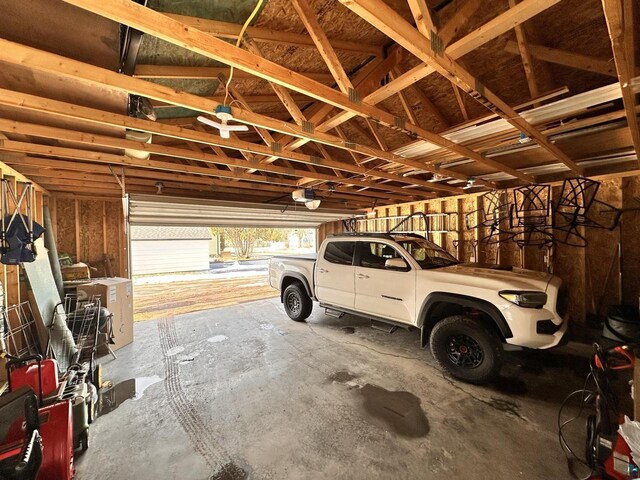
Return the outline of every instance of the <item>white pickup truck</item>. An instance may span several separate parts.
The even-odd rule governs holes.
[[[485,383],[494,378],[500,370],[503,345],[541,349],[557,346],[568,328],[565,318],[565,295],[561,293],[561,281],[558,277],[542,272],[492,265],[462,264],[439,246],[416,234],[381,234],[347,233],[329,237],[322,244],[316,258],[275,257],[270,261],[269,274],[271,286],[281,291],[281,297],[287,316],[296,321],[303,321],[311,314],[314,300],[329,313],[355,315],[401,327],[420,329],[423,348],[428,342],[435,360],[456,378],[473,383]]]

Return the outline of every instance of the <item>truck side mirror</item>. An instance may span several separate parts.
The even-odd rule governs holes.
[[[400,258],[390,258],[392,259],[387,259],[385,262],[385,268],[389,270],[397,270],[404,271],[408,269],[408,266],[404,259]]]

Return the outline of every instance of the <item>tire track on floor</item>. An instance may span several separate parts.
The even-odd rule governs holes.
[[[158,330],[163,357],[165,372],[164,386],[172,409],[178,421],[189,438],[196,452],[201,455],[208,467],[212,469],[213,473],[209,480],[241,480],[247,477],[246,471],[237,466],[206,425],[197,409],[184,392],[180,378],[180,365],[174,361],[170,352],[179,346],[173,317],[167,317],[158,321]]]

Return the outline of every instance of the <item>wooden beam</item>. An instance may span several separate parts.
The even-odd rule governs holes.
[[[347,94],[354,88],[351,83],[326,35],[322,29],[317,19],[315,12],[306,0],[291,0],[291,3],[295,9],[323,59],[341,91]]]
[[[271,81],[269,83],[275,93],[279,98],[286,110],[290,113],[293,120],[300,126],[306,121],[305,116],[297,105],[290,92],[282,84]],[[260,58],[264,58],[264,56],[257,44],[254,43],[250,37],[246,36],[244,37],[243,42],[248,51]]]
[[[640,71],[636,67],[636,38],[638,38],[638,24],[635,22],[640,21],[636,18],[638,6],[637,3],[632,0],[622,0],[623,4],[624,29],[623,36],[625,55],[627,61],[629,76],[640,76]]]
[[[436,117],[436,119],[446,127],[450,125],[450,124],[440,111],[419,87],[415,82],[411,87],[417,99],[418,103],[420,103],[426,112]],[[413,103],[409,102],[403,92],[398,92],[405,111],[410,119],[415,117],[414,113],[409,114],[404,106],[405,101],[409,106],[413,107]],[[393,70],[393,80],[404,74],[400,67],[395,67]]]
[[[468,121],[470,117],[469,117],[464,101],[464,99],[461,94],[458,86],[452,83],[452,88],[457,102],[462,114],[465,121]]]
[[[14,177],[18,181],[24,183],[32,183],[34,189],[42,194],[49,195],[48,191],[39,184],[40,183],[35,182],[18,171],[8,165],[7,163],[11,163],[9,159],[4,159],[5,163],[0,161],[0,176],[10,176]],[[5,138],[7,137],[1,136]]]
[[[525,0],[515,7],[504,12],[459,40],[445,48],[445,53],[454,59],[458,59],[510,30],[514,26],[522,23],[555,4],[558,0],[553,2],[533,0]],[[366,95],[362,101],[375,105],[383,101],[435,72],[435,69],[424,63],[412,68],[384,86]],[[323,131],[328,131],[356,116],[351,112],[342,112],[325,122],[319,125],[317,129]]]
[[[232,139],[224,139],[220,137],[202,132],[131,117],[79,106],[26,94],[0,89],[0,105],[12,106],[57,116],[82,120],[87,122],[118,127],[124,127],[159,135],[197,142],[209,145],[216,145],[237,150],[243,150],[262,155],[267,155],[273,153],[271,149],[255,144]],[[277,154],[288,159],[305,163],[312,163],[319,161],[308,155],[290,151],[282,151]],[[409,163],[415,166],[423,164],[406,159]],[[265,170],[261,164],[249,167]],[[335,168],[335,164],[330,165],[324,160],[323,165]],[[367,173],[374,175],[371,169],[366,169]],[[452,187],[445,187],[444,191],[450,191]],[[305,176],[304,172],[300,171],[300,176]],[[329,178],[323,178],[321,180],[332,180]],[[346,141],[340,138],[341,143]]]
[[[199,182],[186,181],[182,178],[160,178],[151,173],[143,176],[129,169],[126,174],[127,186],[136,185],[154,186],[157,181],[162,181],[165,187],[173,188],[193,188],[214,187],[216,192],[241,193],[252,192],[256,194],[266,194],[273,193],[289,195],[292,191],[292,187],[283,187],[262,184],[258,189],[256,184],[241,182],[232,182],[209,179]],[[113,177],[108,174],[99,174],[95,175],[66,172],[38,171],[29,167],[21,169],[43,183],[49,185],[70,185],[87,186],[92,185],[117,191],[121,190]],[[354,190],[353,196],[332,192],[331,199],[372,202],[372,198],[366,198]]]
[[[529,43],[528,48],[531,55],[539,60],[591,72],[613,77],[617,78],[617,74],[615,64],[608,60],[603,58],[597,58],[589,56],[543,46]],[[508,41],[505,46],[504,51],[513,54],[520,54],[517,42]]]
[[[246,105],[273,104],[279,104],[280,100],[277,95],[247,95],[243,96]],[[308,103],[312,100],[305,96],[299,94],[295,94],[291,96],[297,104],[304,103]],[[168,108],[173,108],[176,106],[164,102],[152,101],[152,105],[157,109]],[[212,96],[204,97],[220,103],[224,102],[224,95],[216,95]],[[236,78],[234,73],[234,79]]]
[[[554,144],[550,142],[538,131],[505,102],[446,54],[441,55],[432,49],[432,45],[425,41],[423,36],[396,12],[381,0],[340,0],[342,3],[423,61],[428,62],[442,75],[506,120],[512,125],[535,141],[571,170],[581,175],[582,169]],[[549,3],[557,3],[557,0],[548,0]],[[525,1],[509,10],[514,10]],[[546,3],[542,0],[538,3]]]
[[[516,36],[517,44],[526,78],[529,89],[530,97],[535,98],[540,95],[536,73],[533,65],[532,58],[528,46],[524,25],[516,25],[514,29]],[[517,0],[509,0],[509,6],[512,8],[517,5]]]
[[[398,91],[397,95],[400,101],[402,107],[407,117],[412,124],[418,125],[418,120],[413,110],[413,106],[411,105],[404,92],[405,91]],[[397,78],[397,74],[395,70],[392,74],[392,78]]]
[[[0,40],[0,60],[6,60],[13,64],[22,64],[25,58],[29,58],[29,68],[51,72],[67,77],[75,78],[114,89],[144,96],[210,114],[220,104],[191,94],[139,79],[132,78],[104,69],[4,40]],[[315,141],[346,150],[383,159],[390,162],[427,170],[431,167],[406,158],[374,148],[347,142],[333,135],[277,120],[236,107],[231,107],[235,119],[244,123]],[[425,135],[434,137],[434,141],[445,148],[452,149],[479,162],[527,181],[530,177],[522,173],[479,155],[468,149],[429,132],[422,130]],[[207,144],[215,140],[218,145],[234,148],[229,142],[212,135]],[[386,112],[380,111],[391,121],[395,123],[396,117]],[[468,177],[450,171],[447,175],[465,179]],[[259,148],[260,146],[246,142],[244,147]],[[278,151],[277,156],[285,157],[283,153]],[[336,95],[345,95],[332,89]],[[285,158],[289,158],[292,152],[288,152]],[[0,103],[7,99],[0,97]],[[22,103],[15,106],[23,107]]]
[[[625,39],[625,34],[633,36],[634,22],[632,0],[602,0],[603,9],[611,42],[618,77],[621,87],[623,102],[635,152],[640,157],[640,128],[637,115],[635,111],[635,95],[631,83],[631,79],[635,70],[634,49],[633,42],[630,46]],[[638,163],[640,166],[640,158],[638,158]]]
[[[309,36],[285,31],[278,31],[264,28],[248,26],[246,33],[260,43],[272,43],[302,47],[314,47],[314,41]],[[206,32],[210,33],[217,37],[232,39],[237,39],[242,26],[238,24],[181,15],[167,13],[166,15],[175,19],[185,24]],[[377,56],[382,56],[382,47],[375,45],[369,45],[365,43],[347,41],[336,39],[331,39],[330,42],[334,49]]]
[[[109,166],[100,164],[31,157],[24,157],[19,159],[17,158],[9,162],[23,172],[60,178],[69,175],[76,176],[80,179],[90,180],[95,175],[104,175],[115,181]],[[194,174],[172,173],[162,171],[127,167],[125,171],[126,177],[142,178],[216,186],[247,186],[254,189],[282,188],[272,185],[243,179],[233,184],[229,178],[217,179],[213,177]],[[369,191],[361,192],[336,185],[333,191],[347,195],[364,196],[374,198],[380,198],[381,194]],[[288,192],[298,184],[295,180],[281,179],[276,184],[287,186],[282,190]],[[393,200],[406,201],[406,194],[398,195],[386,192],[382,195]],[[327,187],[320,186],[315,188],[324,191],[328,191]]]
[[[447,23],[439,28],[438,33],[444,45],[448,45],[451,41],[464,27],[478,9],[482,3],[482,0],[465,0],[463,4],[457,7],[454,14],[450,18]]]
[[[425,0],[407,0],[418,30],[425,37],[430,39],[432,35],[437,33],[437,29],[435,25],[431,14]]]
[[[398,119],[393,115],[365,102],[354,102],[346,94],[339,92],[256,55],[233,46],[213,36],[192,28],[162,14],[127,0],[112,0],[108,2],[97,3],[91,0],[63,0],[86,10],[132,27],[189,50],[254,74],[259,77],[324,102],[365,117],[372,117],[382,124],[394,128],[398,128]],[[479,163],[499,170],[527,182],[534,182],[532,177],[474,152],[434,133],[407,122],[402,129],[409,133],[434,144],[465,155]],[[242,123],[256,124],[256,114],[248,115],[239,109],[233,109],[233,117]],[[538,135],[522,118],[512,123],[522,124],[539,143],[544,144],[545,139]],[[390,12],[419,37],[418,42],[425,43],[422,36],[388,6],[385,10]],[[548,148],[561,158],[562,154],[555,146],[547,143]],[[310,138],[301,128],[286,133],[298,132],[298,136]],[[351,0],[340,0],[349,5]],[[566,156],[562,161],[571,162]],[[559,0],[544,0],[553,3]],[[454,74],[448,73],[448,76],[454,78]],[[505,103],[502,108],[510,108]],[[423,61],[432,61],[424,57]],[[494,103],[501,100],[494,98]]]
[[[431,101],[420,87],[416,83],[412,87],[414,94],[422,108],[429,114],[435,117],[438,122],[444,127],[449,127],[451,124],[447,118],[443,114],[439,108]]]
[[[130,141],[119,138],[88,134],[62,129],[0,119],[0,129],[28,135],[59,140],[65,140],[95,146],[138,150],[175,158],[193,160],[247,169],[254,168],[267,172],[279,174],[313,178],[333,182],[387,189],[398,192],[408,192],[400,187],[381,186],[369,181],[339,178],[334,175],[322,174],[255,162],[218,156],[202,152],[196,152],[179,148]],[[124,156],[94,151],[19,142],[7,140],[0,140],[0,150],[4,150],[34,155],[44,155],[84,161],[91,161],[189,173],[199,173],[207,175],[244,179],[269,183],[278,183],[281,179],[265,176],[253,175],[236,171],[212,170],[208,168],[153,160],[139,160]],[[373,172],[367,168],[340,162],[331,162],[317,157],[316,163],[332,168],[334,163],[339,163],[348,171],[425,187],[431,189],[435,187],[428,182],[414,179],[409,180],[401,176],[379,171]],[[422,192],[413,190],[407,194],[424,195],[430,197],[435,196],[430,192]],[[459,189],[439,185],[434,188],[447,191]]]
[[[229,68],[225,67],[187,66],[157,65],[150,65],[143,64],[136,65],[133,77],[148,79],[214,79],[220,74],[228,74]],[[297,72],[300,74],[317,81],[322,82],[332,82],[333,78],[330,74],[313,72]],[[255,76],[243,71],[239,70],[234,73],[234,78],[243,79],[255,79]]]
[[[374,138],[378,144],[381,149],[387,151],[388,147],[384,139],[381,135],[376,126],[369,119],[365,119],[365,121],[371,132]]]

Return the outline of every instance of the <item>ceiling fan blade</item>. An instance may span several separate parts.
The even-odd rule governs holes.
[[[211,126],[218,129],[224,129],[228,127],[224,125],[203,116],[199,116],[198,115],[197,120],[204,124]]]
[[[246,125],[226,125],[224,128],[230,131],[248,131],[248,126]]]

